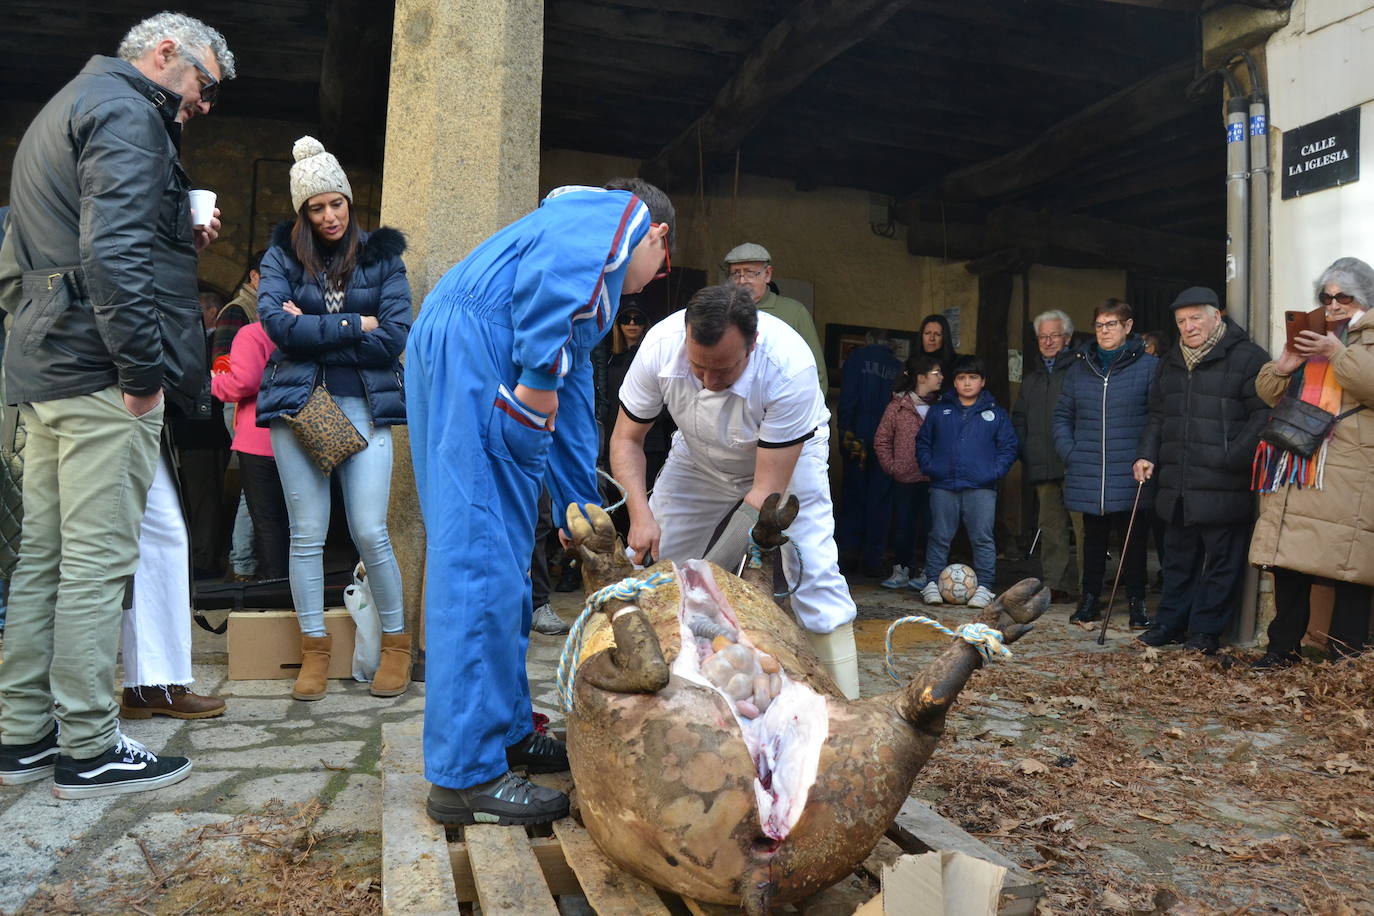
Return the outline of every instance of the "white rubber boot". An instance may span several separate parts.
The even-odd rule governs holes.
[[[822,634],[806,632],[810,642],[820,661],[836,682],[845,697],[852,700],[860,698],[860,690],[857,663],[857,650],[852,621],[842,625],[829,633]]]

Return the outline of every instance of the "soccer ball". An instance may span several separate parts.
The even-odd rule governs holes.
[[[938,576],[938,588],[943,601],[950,604],[965,604],[974,593],[978,586],[977,577],[973,569],[963,564],[950,564]]]

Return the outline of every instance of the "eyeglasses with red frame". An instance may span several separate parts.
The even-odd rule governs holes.
[[[663,240],[664,248],[664,262],[662,268],[654,275],[653,279],[657,280],[667,278],[671,271],[671,258],[666,233]]]

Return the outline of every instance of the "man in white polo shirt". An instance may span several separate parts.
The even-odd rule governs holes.
[[[683,311],[668,317],[648,331],[619,391],[620,411],[610,445],[611,469],[626,491],[630,520],[629,545],[638,556],[678,561],[705,556],[725,567],[737,564],[747,548],[747,536],[768,494],[786,492],[798,496],[801,511],[787,532],[803,562],[792,604],[818,655],[847,697],[858,697],[857,654],[853,635],[854,603],[839,569],[828,475],[828,411],[816,380],[816,364],[804,339],[782,321],[757,310],[747,290],[730,284],[701,289]],[[647,493],[643,444],[649,428],[665,406],[678,428],[650,499]],[[799,572],[795,552],[783,548],[788,581],[796,583]],[[728,522],[712,546],[712,535],[728,516]]]

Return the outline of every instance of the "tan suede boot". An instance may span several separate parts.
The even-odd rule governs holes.
[[[370,691],[373,696],[382,697],[394,697],[405,693],[410,681],[411,659],[411,635],[404,633],[389,634],[383,632],[380,664],[372,681]]]
[[[301,642],[303,661],[291,694],[294,699],[305,701],[314,701],[323,698],[327,689],[327,676],[332,645],[332,636],[312,637],[302,635]]]

